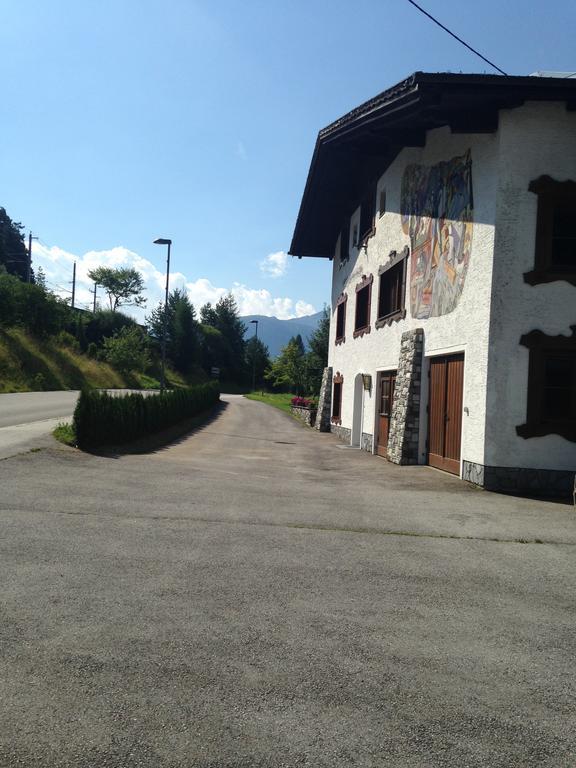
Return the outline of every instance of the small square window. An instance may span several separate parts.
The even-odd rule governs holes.
[[[379,216],[382,217],[386,211],[386,187],[381,187],[379,195]]]

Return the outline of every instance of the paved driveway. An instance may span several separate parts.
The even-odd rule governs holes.
[[[57,447],[0,461],[0,766],[126,768],[328,766],[396,766],[403,768],[544,766],[558,768],[576,765],[575,641],[576,517],[569,506],[487,494],[428,468],[400,468],[341,446],[333,436],[314,433],[269,407],[232,396],[218,418],[179,443],[147,456],[101,457]]]

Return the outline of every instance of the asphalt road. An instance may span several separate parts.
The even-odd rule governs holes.
[[[8,427],[51,419],[70,417],[73,412],[78,395],[78,391],[58,391],[54,392],[39,392],[0,394],[0,428]]]
[[[180,442],[149,455],[95,456],[60,446],[0,461],[0,766],[122,768],[333,766],[567,768],[576,764],[575,639],[576,517],[570,506],[488,494],[426,467],[397,467],[343,446],[332,436],[313,433],[276,410],[232,396],[218,418]]]

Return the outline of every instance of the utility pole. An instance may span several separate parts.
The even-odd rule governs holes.
[[[38,236],[33,236],[31,231],[29,232],[28,249],[27,274],[27,282],[30,283],[31,281],[31,276],[32,254],[32,240],[38,240]]]
[[[75,298],[76,276],[76,262],[74,262],[73,269],[72,291],[71,306],[72,310],[75,306]]]
[[[97,284],[98,283],[94,282],[94,288],[90,291],[94,294],[93,305],[93,312],[95,315],[96,311],[96,302],[97,288]]]

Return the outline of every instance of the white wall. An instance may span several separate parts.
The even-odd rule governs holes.
[[[576,113],[567,111],[563,103],[527,103],[522,108],[500,112],[499,145],[500,168],[497,195],[495,258],[492,298],[493,314],[491,324],[485,460],[485,465],[576,470],[576,444],[556,435],[525,439],[517,436],[515,427],[526,422],[528,366],[529,350],[519,344],[520,337],[536,328],[549,335],[571,335],[570,326],[576,323],[576,288],[563,281],[531,286],[523,282],[523,273],[534,269],[537,196],[528,190],[529,182],[544,174],[560,181],[576,178]]]
[[[420,327],[424,328],[424,356],[465,351],[464,407],[469,410],[463,421],[462,458],[484,464],[484,437],[489,325],[497,177],[498,135],[452,135],[447,127],[428,132],[425,148],[403,150],[381,178],[378,185],[377,201],[382,184],[386,187],[386,213],[376,221],[376,233],[368,242],[367,249],[352,249],[349,262],[341,267],[335,258],[333,268],[332,303],[333,310],[330,337],[329,365],[344,375],[342,413],[342,426],[351,429],[352,425],[355,375],[361,372],[373,374],[373,392],[365,395],[363,432],[374,434],[377,402],[377,370],[397,369],[402,331]],[[457,306],[450,314],[423,320],[411,317],[408,292],[406,298],[407,315],[405,319],[380,329],[375,328],[378,294],[378,267],[387,262],[391,250],[399,251],[410,242],[401,225],[400,206],[401,183],[406,165],[416,163],[429,166],[462,155],[470,148],[472,159],[472,177],[474,201],[474,228],[469,266],[465,284]],[[355,300],[355,287],[363,274],[374,274],[371,311],[371,333],[360,338],[353,339]],[[334,346],[335,331],[336,300],[344,289],[348,294],[345,344]],[[421,417],[421,462],[425,462],[424,445],[427,419],[424,402]]]

